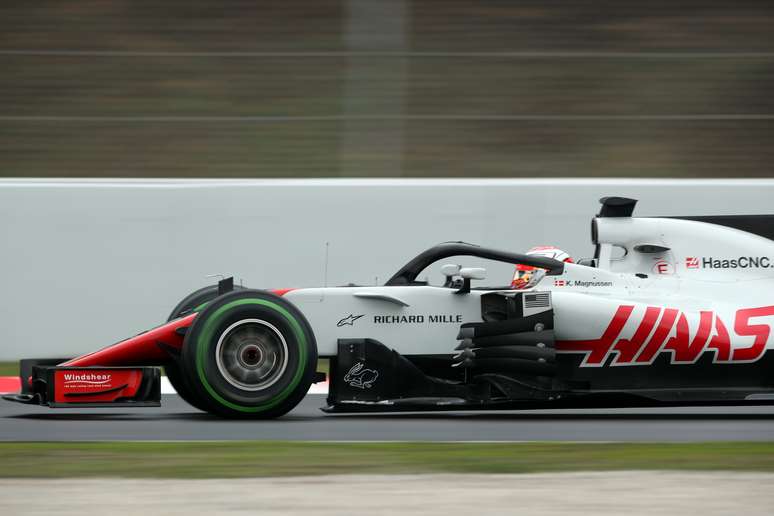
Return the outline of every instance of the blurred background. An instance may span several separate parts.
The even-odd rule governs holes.
[[[769,177],[774,153],[774,3],[757,1],[529,1],[295,0],[251,2],[104,0],[36,1],[4,0],[0,8],[0,175],[10,177],[337,177],[532,177],[536,176]]]

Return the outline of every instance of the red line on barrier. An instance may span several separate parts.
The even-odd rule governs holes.
[[[0,393],[16,393],[20,392],[21,388],[21,382],[19,377],[8,376],[6,377],[0,377]]]

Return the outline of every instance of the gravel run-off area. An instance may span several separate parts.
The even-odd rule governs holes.
[[[749,516],[774,514],[774,473],[757,473],[629,471],[622,472],[496,475],[476,474],[400,475],[350,475],[245,479],[174,480],[166,479],[75,479],[71,480],[11,479],[0,480],[0,514],[110,515],[139,514],[276,514],[357,515],[420,514],[427,515],[474,514],[478,516],[508,514],[563,515],[569,514],[628,515],[700,514],[704,516],[745,514]]]

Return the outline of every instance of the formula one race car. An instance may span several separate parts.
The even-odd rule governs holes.
[[[633,218],[635,200],[613,197],[602,199],[602,208],[590,226],[596,257],[573,265],[548,258],[494,250],[460,242],[442,243],[413,258],[383,285],[273,290],[235,289],[230,279],[194,292],[176,306],[166,324],[90,354],[69,360],[21,361],[22,393],[4,397],[13,401],[58,407],[159,405],[159,367],[163,366],[180,396],[196,408],[226,417],[272,418],[287,413],[304,397],[312,383],[325,379],[316,369],[318,357],[330,358],[330,384],[326,412],[460,410],[679,405],[761,404],[774,403],[774,354],[770,328],[774,318],[774,216]],[[444,285],[432,286],[416,278],[436,261],[465,256],[536,267],[545,272],[525,290],[470,285],[485,276],[484,269],[444,265]]]

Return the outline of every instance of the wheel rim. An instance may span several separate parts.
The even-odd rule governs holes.
[[[288,361],[288,346],[282,333],[272,324],[260,319],[244,319],[231,324],[220,336],[215,351],[217,367],[220,373],[227,382],[238,389],[249,391],[259,391],[267,388],[277,382],[285,371]]]

